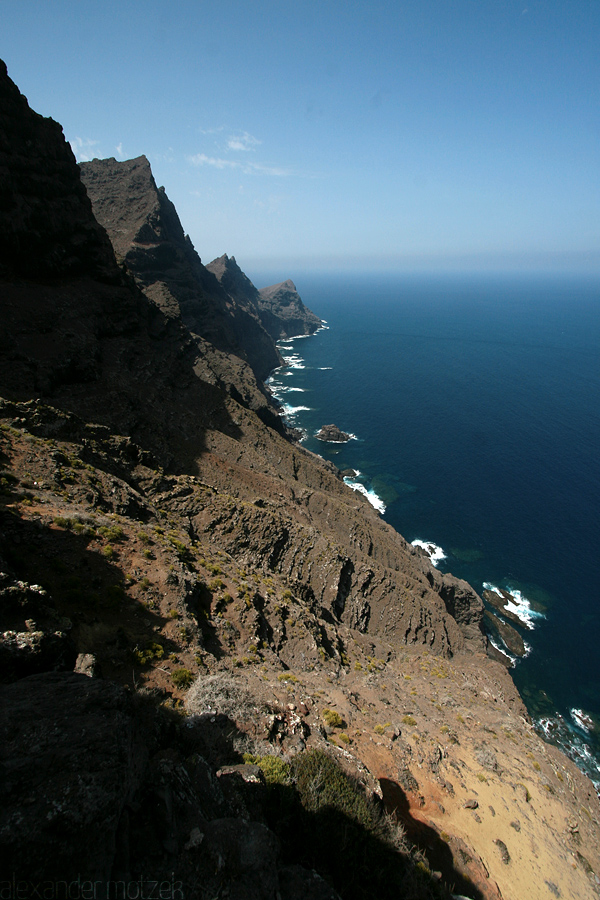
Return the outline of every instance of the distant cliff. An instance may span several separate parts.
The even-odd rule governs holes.
[[[213,274],[204,267],[189,238],[185,235],[176,211],[164,190],[157,188],[147,158],[141,157],[119,163],[116,159],[97,160],[81,164],[81,176],[91,200],[95,216],[108,232],[118,260],[124,264],[144,293],[170,317],[181,318],[192,333],[200,338],[203,357],[214,378],[234,391],[235,395],[253,409],[259,410],[271,426],[277,423],[267,407],[267,395],[261,388],[262,383],[272,369],[280,365],[282,360],[272,340],[263,327],[256,310],[247,304],[236,303],[221,286]],[[225,365],[220,355],[224,351],[248,363],[254,374],[246,372],[241,364]]]
[[[235,259],[224,254],[207,265],[207,269],[214,275],[231,298],[245,307],[257,311],[262,325],[275,341],[297,335],[306,335],[314,333],[324,323],[304,305],[291,280],[258,290],[241,270]]]
[[[259,289],[258,306],[261,312],[261,319],[265,328],[275,339],[279,339],[299,335],[308,335],[313,333],[324,324],[314,313],[305,307],[292,281],[288,279],[282,283]]]

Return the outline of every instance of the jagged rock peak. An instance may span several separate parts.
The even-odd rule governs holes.
[[[237,301],[246,305],[250,304],[255,311],[257,311],[258,297],[258,290],[238,265],[234,256],[229,257],[226,253],[208,264],[207,268],[217,279],[228,293]]]
[[[147,157],[141,156],[132,160],[98,159],[81,164],[81,177],[87,188],[97,219],[107,230],[119,261],[125,265],[145,294],[170,317],[181,317],[191,331],[222,351],[234,354],[250,366],[260,383],[282,362],[273,340],[261,323],[255,302],[248,302],[247,295],[258,292],[235,263],[235,259],[226,257],[228,269],[232,274],[224,286],[214,273],[204,266],[191,241],[185,234],[175,207],[164,190],[157,187]],[[264,404],[267,397],[257,385],[251,405]],[[246,396],[251,385],[245,378],[246,388],[237,385],[239,396]]]
[[[259,289],[259,293],[263,296],[268,296],[282,290],[284,290],[297,293],[297,289],[294,283],[291,279],[287,279],[280,283]]]
[[[234,257],[224,254],[207,265],[207,269],[212,272],[230,296],[247,307],[255,310],[263,327],[275,341],[301,334],[312,334],[322,326],[322,321],[304,305],[293,281],[289,279],[277,284],[257,290],[238,265]]]
[[[115,283],[120,277],[113,251],[105,231],[96,221],[72,151],[58,123],[31,110],[26,99],[8,76],[6,64],[0,60],[0,170],[2,174],[2,207],[0,213],[0,274],[13,274],[21,277],[40,278],[72,276],[83,273]]]
[[[157,188],[148,159],[143,155],[130,160],[118,161],[113,157],[106,159],[96,159],[80,164],[81,176],[92,202],[95,216],[108,232],[118,259],[124,261],[133,243],[157,243],[170,237],[165,232],[165,224],[161,215],[161,199],[166,199],[166,195]],[[176,216],[181,234],[183,241],[183,230]]]
[[[318,330],[323,324],[322,320],[304,305],[294,283],[290,278],[280,283],[263,288],[259,291],[258,304],[264,326],[276,339],[291,337],[297,335],[311,334]]]

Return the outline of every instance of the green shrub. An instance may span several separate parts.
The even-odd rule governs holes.
[[[151,642],[146,648],[142,650],[136,647],[133,652],[134,659],[139,665],[144,666],[148,664],[154,659],[159,660],[164,656],[164,649],[162,645],[156,642]]]
[[[109,527],[104,526],[98,527],[98,533],[110,543],[123,540],[125,536],[123,529],[118,525],[114,525]]]
[[[288,784],[290,780],[290,765],[278,756],[270,755],[260,756],[244,753],[243,758],[245,763],[250,764],[258,765],[262,771],[268,784]]]
[[[221,578],[213,578],[209,583],[208,587],[212,592],[220,590],[224,588],[225,584]]]
[[[173,548],[176,550],[177,554],[180,559],[186,559],[190,555],[188,547],[181,541],[177,538],[172,536],[168,536],[168,539]]]
[[[171,674],[172,679],[176,687],[183,689],[189,688],[194,680],[194,675],[188,668],[180,668],[174,670]]]
[[[343,727],[344,723],[342,718],[339,713],[333,710],[325,708],[321,714],[323,719],[326,725],[330,727]]]
[[[335,760],[319,749],[299,753],[291,763],[290,777],[295,790],[295,798],[289,798],[290,786],[279,786],[279,829],[275,826],[286,851],[301,855],[303,866],[315,870],[331,884],[341,897],[359,900],[396,900],[403,899],[424,900],[449,896],[444,886],[434,881],[430,870],[410,849],[399,828],[383,815],[357,782],[346,774]]]
[[[112,584],[107,587],[105,591],[105,604],[111,608],[116,609],[120,607],[126,596],[124,588],[118,584]]]
[[[66,529],[71,529],[74,523],[73,519],[61,516],[55,516],[53,520],[54,524],[55,524],[59,527]]]
[[[292,771],[303,808],[314,813],[325,808],[334,809],[345,814],[349,818],[362,825],[370,831],[378,831],[379,819],[375,808],[356,784],[346,775],[338,764],[322,750],[314,750],[299,754],[293,759]]]

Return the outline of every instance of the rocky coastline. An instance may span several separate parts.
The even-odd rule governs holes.
[[[466,896],[476,900],[598,896],[600,868],[600,805],[590,782],[567,758],[537,735],[507,669],[494,658],[483,629],[483,602],[469,584],[439,571],[377,515],[365,498],[345,485],[341,472],[290,438],[262,380],[282,361],[274,341],[320,328],[320,318],[304,307],[291,280],[258,291],[227,254],[204,267],[144,156],[130,161],[98,160],[78,166],[58,124],[33,112],[0,63],[0,165],[6,202],[0,217],[0,834],[0,891],[21,883],[21,897],[34,896],[31,889],[97,885],[96,897],[170,884],[171,899],[352,900]]]

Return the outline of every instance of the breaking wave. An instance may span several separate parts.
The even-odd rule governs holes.
[[[430,559],[433,565],[436,566],[442,561],[447,558],[445,553],[441,547],[432,542],[424,541],[420,539],[416,539],[411,542],[412,546],[417,546],[423,549]]]
[[[386,505],[374,490],[368,488],[361,482],[356,479],[361,476],[358,471],[355,477],[345,477],[343,480],[350,488],[364,495],[372,506],[382,514],[385,513]]]
[[[302,369],[306,368],[304,359],[297,353],[293,353],[288,356],[284,356],[284,361],[286,365],[289,369]]]
[[[542,717],[534,721],[535,728],[547,741],[559,747],[590,779],[593,783],[596,791],[600,793],[600,764],[587,742],[585,735],[589,734],[589,730],[577,722],[577,717],[572,714],[583,711],[574,709],[570,711],[574,724],[561,715]],[[590,717],[583,714],[587,720]]]
[[[284,403],[282,408],[283,414],[286,418],[292,417],[298,413],[302,411],[309,411],[311,407],[304,406],[302,405],[298,406],[294,406]]]
[[[533,609],[530,602],[520,590],[508,588],[501,589],[491,583],[483,582],[483,588],[497,594],[501,599],[505,601],[504,606],[505,610],[517,616],[519,619],[528,629],[533,630],[536,624],[536,620],[545,618],[544,614]],[[510,595],[511,600],[506,598],[506,594]]]
[[[487,637],[489,641],[495,649],[501,653],[510,660],[512,668],[516,665],[517,661],[517,657],[510,653],[510,652],[504,643],[498,640],[494,637],[488,633]]]

